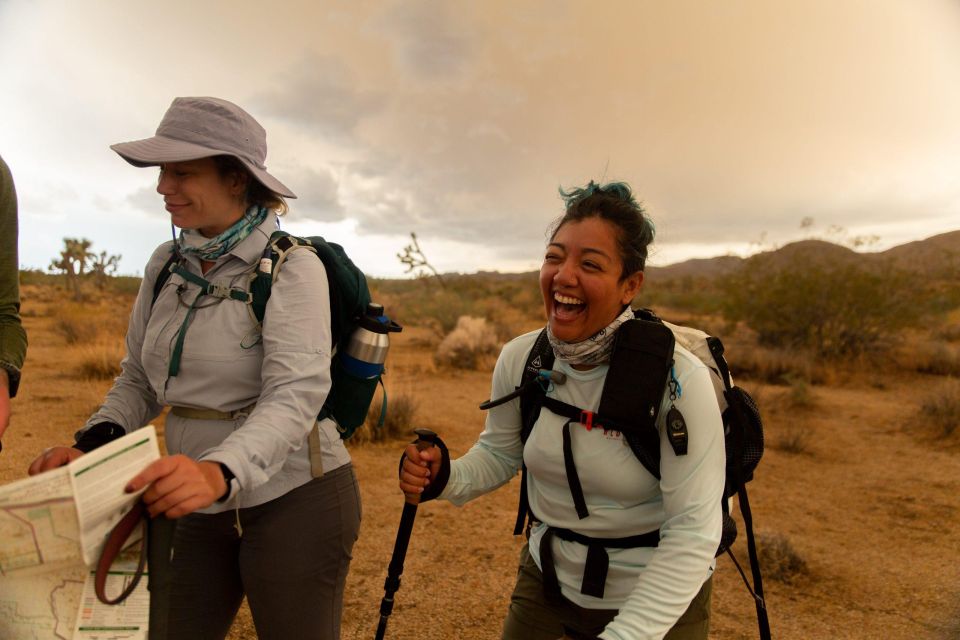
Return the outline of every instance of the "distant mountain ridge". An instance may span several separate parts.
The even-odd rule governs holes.
[[[746,261],[757,256],[770,256],[777,265],[800,259],[820,264],[859,264],[869,266],[891,266],[908,272],[938,277],[960,276],[960,229],[900,245],[878,252],[859,252],[842,245],[816,239],[796,241],[775,249],[744,258],[737,256],[725,255],[708,258],[696,258],[664,266],[647,266],[645,270],[647,283],[670,281],[683,278],[704,279],[711,280],[735,271]],[[508,281],[536,278],[538,271],[522,272],[479,271],[469,274],[452,272],[442,274],[446,278],[479,278],[496,281]]]
[[[880,252],[858,252],[844,246],[821,240],[804,240],[790,243],[772,251],[762,252],[756,256],[769,256],[776,265],[800,259],[815,264],[853,264],[858,263],[868,266],[890,266],[918,274],[939,276],[960,275],[960,229],[896,246]],[[661,267],[651,266],[646,269],[647,281],[667,281],[686,277],[712,279],[730,273],[755,256],[744,258],[729,255],[710,258],[697,258]]]

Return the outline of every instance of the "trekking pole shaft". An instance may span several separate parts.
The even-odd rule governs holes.
[[[388,618],[391,614],[395,601],[394,596],[400,585],[400,577],[403,571],[404,562],[417,510],[418,504],[405,503],[402,513],[398,533],[384,586],[385,593],[380,606],[380,617],[375,640],[383,640]]]
[[[390,563],[388,570],[388,575],[393,574],[398,576],[403,573],[404,562],[418,507],[416,504],[405,503],[402,512],[398,533]]]
[[[403,571],[405,558],[417,511],[419,500],[414,498],[415,502],[405,501],[395,543],[384,586],[385,593],[380,606],[380,617],[376,633],[375,640],[383,640],[388,620],[394,605],[394,596],[400,585],[400,577]],[[416,429],[418,438],[416,445],[418,450],[423,451],[433,446],[433,439],[437,436],[433,432],[425,429]]]

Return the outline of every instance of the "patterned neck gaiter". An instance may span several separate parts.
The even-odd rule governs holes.
[[[634,318],[634,313],[629,304],[621,314],[608,325],[590,337],[575,343],[570,343],[559,340],[552,334],[548,323],[547,327],[548,339],[556,357],[572,365],[595,365],[607,361],[612,353],[614,337],[617,330],[624,322]]]
[[[181,254],[189,254],[198,256],[202,260],[213,261],[227,253],[244,239],[267,218],[268,210],[265,206],[251,205],[240,219],[230,227],[218,235],[212,238],[206,238],[197,231],[190,229],[182,229],[177,244]]]

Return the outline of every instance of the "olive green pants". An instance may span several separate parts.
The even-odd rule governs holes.
[[[525,545],[521,551],[517,582],[512,596],[508,614],[504,624],[502,640],[556,640],[564,635],[564,626],[588,636],[597,636],[617,614],[618,610],[602,609],[585,609],[567,600],[556,605],[549,603],[544,595],[541,573]],[[672,629],[664,636],[665,640],[704,640],[708,637],[712,582],[711,576]]]

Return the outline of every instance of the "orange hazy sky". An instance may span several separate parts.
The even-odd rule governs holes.
[[[175,95],[216,95],[244,105],[268,130],[268,168],[299,194],[285,223],[287,230],[340,240],[368,273],[391,277],[404,271],[395,256],[414,230],[434,265],[445,271],[537,269],[548,223],[561,213],[557,189],[599,179],[628,181],[644,202],[659,229],[652,265],[728,253],[743,253],[813,235],[876,236],[879,249],[960,227],[960,3],[949,0],[745,0],[688,2],[388,1],[235,3],[170,0],[160,3],[0,0],[0,152],[13,170],[21,200],[20,260],[24,266],[45,268],[66,236],[88,237],[97,249],[123,254],[123,272],[138,273],[154,246],[170,236],[169,222],[154,188],[155,171],[129,167],[106,148],[110,143],[150,136]]]

